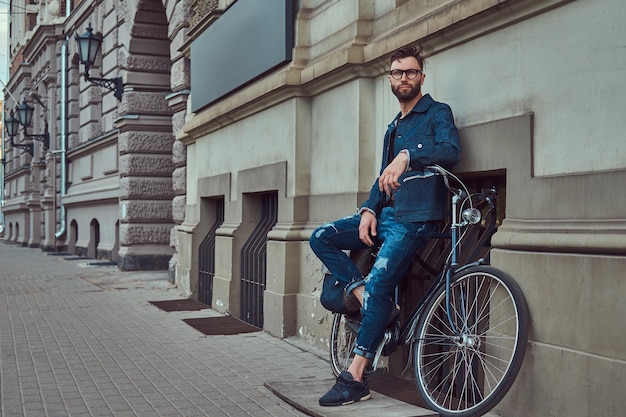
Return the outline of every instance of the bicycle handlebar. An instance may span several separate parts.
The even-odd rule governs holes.
[[[435,164],[436,165],[430,165],[425,168],[430,169],[437,172],[438,174],[443,176],[444,182],[449,191],[454,194],[458,195],[458,197],[462,199],[468,197],[469,193],[467,189],[465,189],[465,184],[457,177],[449,171],[445,169],[439,165]],[[456,188],[451,186],[449,180],[450,175],[451,176],[462,185],[463,188]]]

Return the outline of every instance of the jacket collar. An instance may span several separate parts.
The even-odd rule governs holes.
[[[422,97],[416,104],[413,108],[409,113],[415,112],[416,113],[423,113],[427,112],[429,108],[435,100],[429,95],[431,94],[426,94],[422,96]],[[399,112],[395,118],[393,123],[400,118],[401,114],[401,112]]]
[[[422,113],[426,112],[434,101],[430,95],[431,94],[424,94],[420,100],[419,100],[411,111],[411,112],[415,112]]]

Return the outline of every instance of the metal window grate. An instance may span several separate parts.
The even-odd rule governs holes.
[[[199,247],[199,271],[198,294],[198,302],[211,306],[213,290],[213,280],[215,273],[215,252],[216,230],[222,225],[224,218],[224,203],[223,199],[218,199],[215,205],[215,221],[204,238]]]
[[[276,192],[261,194],[261,219],[242,248],[241,253],[241,280],[240,297],[241,319],[248,323],[261,328],[263,327],[263,295],[266,283],[266,259],[267,235],[277,222],[278,200]]]

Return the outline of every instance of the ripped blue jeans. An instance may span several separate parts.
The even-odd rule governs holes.
[[[360,328],[354,353],[372,359],[384,333],[388,317],[393,307],[393,296],[396,285],[401,281],[417,250],[427,242],[436,229],[437,222],[400,223],[395,221],[393,207],[384,207],[378,217],[377,236],[372,239],[381,248],[371,271],[366,277],[362,277],[356,266],[343,250],[351,250],[364,249],[369,247],[359,239],[358,227],[360,222],[360,215],[356,214],[321,226],[312,233],[310,240],[310,247],[337,280],[345,284],[348,291],[360,285],[365,285],[364,293],[363,320]]]

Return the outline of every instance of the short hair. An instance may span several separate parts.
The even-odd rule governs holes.
[[[424,69],[424,59],[422,55],[422,47],[420,46],[417,47],[413,46],[405,46],[394,51],[390,58],[389,64],[391,65],[396,60],[409,57],[414,57],[418,62],[422,70]]]

